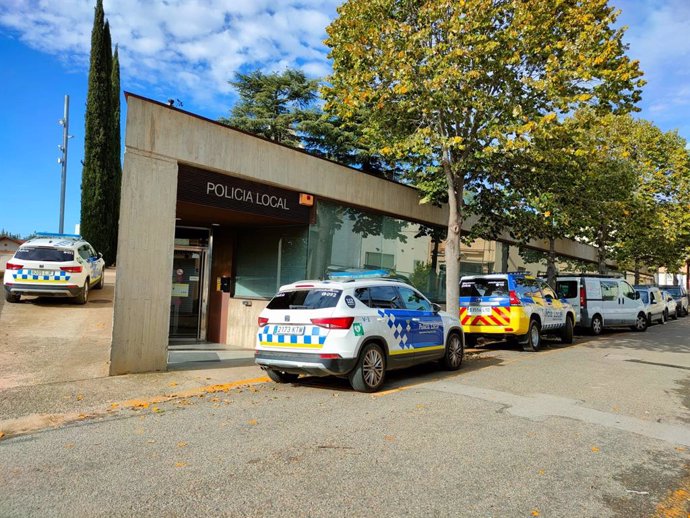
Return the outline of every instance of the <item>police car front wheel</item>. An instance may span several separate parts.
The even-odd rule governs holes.
[[[459,334],[454,332],[449,335],[446,346],[444,359],[443,360],[443,366],[448,370],[455,370],[459,369],[462,363],[464,353],[462,339]]]
[[[383,384],[385,376],[386,361],[384,353],[380,346],[374,343],[371,343],[364,346],[356,365],[349,375],[349,381],[354,390],[368,393],[377,391]]]

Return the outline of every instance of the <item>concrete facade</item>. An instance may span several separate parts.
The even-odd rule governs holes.
[[[418,193],[415,189],[360,172],[248,134],[132,94],[126,94],[128,102],[117,262],[118,271],[116,283],[110,374],[166,370],[172,282],[171,276],[175,236],[178,166],[182,164],[314,196],[420,223],[443,226],[447,223],[449,209],[420,204]],[[252,301],[250,306],[239,299],[221,300],[219,304],[227,308],[228,318],[242,323],[227,329],[227,343],[253,343],[256,318],[267,301]],[[593,247],[569,241],[557,241],[557,254],[595,262],[597,253]],[[537,242],[529,244],[537,249],[548,250],[548,243]]]

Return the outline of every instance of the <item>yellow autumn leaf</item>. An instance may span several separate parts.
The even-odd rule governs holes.
[[[258,421],[256,419],[252,419],[248,421],[248,424],[253,426],[258,424]]]
[[[179,448],[183,448],[187,446],[188,444],[188,443],[184,441],[181,441],[177,443],[177,447]]]
[[[176,462],[175,467],[177,468],[181,468],[187,466],[187,463],[183,462]]]
[[[594,445],[591,449],[592,452],[596,453],[600,451],[601,450],[597,447],[595,446]]]
[[[532,516],[536,517],[540,516],[540,512],[536,508],[532,510],[531,515]]]

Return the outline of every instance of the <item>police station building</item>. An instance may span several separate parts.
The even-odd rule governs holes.
[[[447,207],[420,205],[418,192],[413,188],[331,162],[133,94],[126,94],[128,104],[123,172],[110,374],[166,370],[169,344],[203,342],[253,348],[258,315],[281,285],[303,279],[333,279],[372,275],[395,277],[413,284],[435,302],[445,302],[444,228],[448,216]],[[476,273],[515,268],[519,260],[509,249],[504,242],[478,242],[463,250],[462,271]],[[579,243],[558,241],[556,250],[565,257],[595,261],[595,249]],[[547,249],[546,243],[530,243],[536,249]]]

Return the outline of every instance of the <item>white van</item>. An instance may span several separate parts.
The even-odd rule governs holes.
[[[647,314],[643,303],[633,287],[623,279],[604,275],[585,274],[581,275],[561,275],[557,277],[556,290],[559,297],[567,299],[576,311],[576,322],[579,327],[590,330],[592,334],[597,335],[606,327],[628,326],[637,331],[646,331],[648,324]]]

